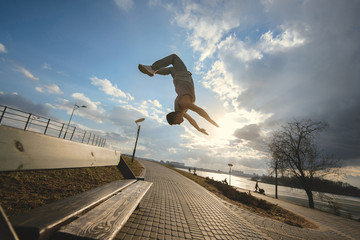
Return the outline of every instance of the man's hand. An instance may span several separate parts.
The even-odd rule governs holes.
[[[213,120],[211,119],[207,120],[215,126],[219,128],[219,125]]]
[[[206,112],[205,110],[204,110],[200,107],[191,102],[191,99],[189,95],[184,95],[180,100],[179,102],[180,106],[186,109],[189,109],[197,113],[208,121],[215,126],[219,128],[219,125],[213,120],[210,117]]]
[[[194,127],[200,132],[201,132],[206,135],[208,135],[208,134],[205,129],[199,127],[195,120],[189,115],[186,113],[184,113],[184,118],[188,120],[190,124]]]
[[[206,135],[208,135],[208,134],[205,129],[202,128],[197,131],[199,131]]]

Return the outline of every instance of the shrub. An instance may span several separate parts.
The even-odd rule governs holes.
[[[275,205],[269,203],[264,200],[253,197],[250,193],[240,192],[238,191],[233,187],[224,183],[217,181],[214,180],[207,177],[206,182],[214,186],[224,195],[230,199],[236,201],[240,202],[246,205],[263,209],[267,211],[268,210],[272,209]]]

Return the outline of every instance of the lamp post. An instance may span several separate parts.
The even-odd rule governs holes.
[[[138,119],[134,122],[136,123],[138,127],[136,140],[134,148],[131,162],[135,161],[134,160],[135,153],[138,139],[141,126],[142,125],[137,124],[140,122],[144,121],[145,119],[146,118],[141,118],[139,119]]]
[[[278,198],[278,173],[277,175],[278,169],[277,171],[278,166],[278,162],[276,159],[275,166],[275,196],[277,200]]]
[[[228,165],[230,169],[229,170],[229,185],[231,185],[231,167],[234,165],[230,163]]]
[[[65,139],[69,126],[73,115],[74,111],[79,108],[84,108],[88,107],[84,105],[80,106],[76,104],[74,104],[74,105],[71,116],[70,117],[66,130],[64,135],[64,139]]]

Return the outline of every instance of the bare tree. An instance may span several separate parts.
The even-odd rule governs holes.
[[[327,127],[327,124],[323,122],[317,122],[310,120],[304,120],[300,121],[294,120],[295,121],[283,125],[282,128],[274,133],[270,142],[269,147],[272,158],[271,168],[272,167],[276,166],[281,173],[297,179],[305,191],[308,197],[309,207],[314,209],[314,203],[312,190],[313,188],[313,181],[315,177],[319,178],[323,178],[327,175],[337,173],[339,169],[337,160],[335,160],[322,151],[319,150],[316,141],[317,135]]]

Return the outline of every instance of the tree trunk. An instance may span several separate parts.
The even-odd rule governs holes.
[[[312,209],[314,208],[314,203],[312,191],[310,190],[305,189],[306,193],[308,197],[309,208],[313,208]]]

